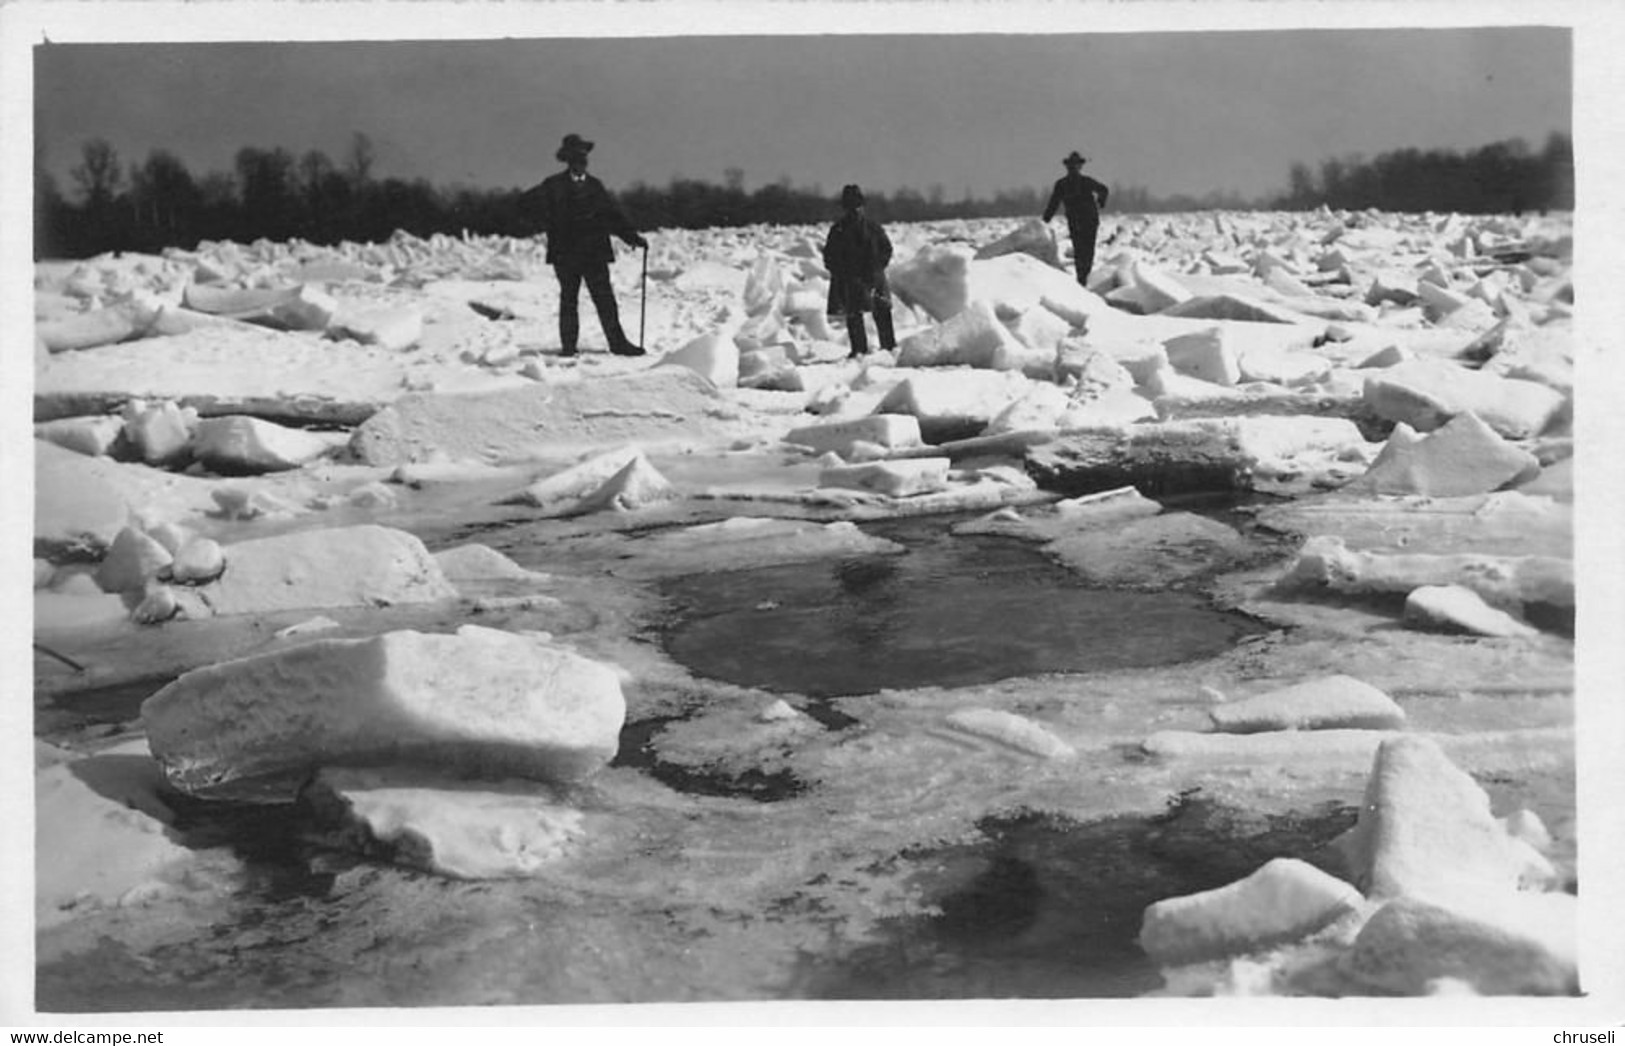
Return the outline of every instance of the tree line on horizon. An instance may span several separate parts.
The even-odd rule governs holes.
[[[232,169],[195,176],[173,152],[154,148],[141,163],[124,164],[111,144],[100,138],[83,143],[80,162],[70,171],[73,198],[36,162],[34,258],[83,258],[109,251],[155,252],[167,247],[192,248],[204,241],[302,240],[317,244],[385,241],[398,229],[424,238],[435,233],[528,236],[541,231],[521,203],[522,190],[434,186],[424,179],[379,178],[371,140],[358,131],[338,161],[315,149],[296,157],[284,148],[243,147],[235,154]],[[1290,166],[1287,190],[1250,201],[1233,192],[1158,197],[1139,185],[1113,188],[1109,210],[1124,214],[1214,210],[1377,210],[1404,212],[1510,213],[1573,209],[1573,143],[1555,132],[1538,152],[1518,138],[1467,151],[1403,149],[1364,158],[1350,155]],[[661,188],[638,181],[616,195],[638,229],[733,227],[761,224],[817,224],[837,216],[835,200],[819,186],[797,187],[787,177],[748,191],[743,170],[732,168],[722,184],[677,177]],[[949,198],[940,184],[925,191],[870,192],[867,211],[879,222],[901,222],[1040,215],[1049,187],[1001,191],[990,197]]]

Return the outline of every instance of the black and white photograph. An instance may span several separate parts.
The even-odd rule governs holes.
[[[3,1024],[38,1029],[273,1024],[648,1022],[673,1011],[726,1023],[976,1023],[1537,1025],[1527,1041],[1625,1023],[1620,822],[1620,378],[1619,19],[1603,4],[1430,2],[710,3],[18,2],[3,5],[5,489],[12,580],[31,536],[32,592],[7,649]]]

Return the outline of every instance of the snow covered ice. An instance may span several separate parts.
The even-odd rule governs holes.
[[[1240,984],[1279,995],[1427,994],[1441,978],[1488,994],[1574,991],[1574,357],[1571,220],[1320,212],[1107,217],[1088,290],[1065,269],[1053,231],[1029,218],[893,226],[896,350],[847,361],[846,331],[828,322],[817,226],[652,231],[646,303],[635,253],[610,268],[629,331],[643,318],[648,357],[613,356],[588,309],[575,358],[559,354],[556,286],[534,241],[397,234],[382,244],[228,243],[36,266],[34,617],[40,888],[35,899],[42,992],[69,1010],[136,983],[151,1006],[445,1004],[858,997],[885,981],[904,996],[1212,994]],[[861,606],[818,659],[902,658],[887,628],[916,596],[895,569],[924,534],[1028,549],[1047,572],[1100,596],[1178,591],[1257,626],[1221,649],[1130,669],[1021,673],[986,684],[894,686],[833,698],[700,675],[666,649],[682,578],[715,574],[754,613],[829,613],[751,597],[756,578],[824,578]],[[297,905],[254,886],[273,868],[322,898],[324,930],[305,933]],[[1078,934],[1112,925],[1109,970],[1069,966]],[[1173,648],[1181,625],[1171,618],[1123,641]],[[732,641],[791,650],[811,631],[786,630]],[[66,875],[93,839],[108,856],[98,874]],[[1155,845],[1181,852],[1185,878],[1158,878]],[[139,968],[89,960],[104,940],[140,959]],[[966,906],[1039,914],[964,923]],[[1082,648],[1099,638],[1062,620],[1057,631]],[[993,639],[1046,643],[1007,623]]]

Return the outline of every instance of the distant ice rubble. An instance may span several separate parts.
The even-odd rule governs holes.
[[[1379,451],[1383,468],[1368,481],[1375,493],[1429,493],[1438,476],[1453,471],[1452,486],[1538,481],[1539,468],[1467,477],[1441,465],[1420,476],[1411,460],[1440,454],[1415,440],[1467,413],[1512,446],[1566,426],[1574,384],[1565,230],[1542,220],[1322,213],[1120,219],[1087,290],[1063,270],[1053,231],[1039,223],[939,223],[893,264],[899,349],[845,362],[843,334],[823,321],[827,279],[816,259],[816,228],[659,233],[656,297],[675,299],[656,340],[676,344],[650,370],[690,370],[712,388],[803,396],[805,409],[839,423],[872,414],[914,417],[923,440],[955,452],[955,444],[1002,435],[1006,449],[1067,450],[1072,441],[1133,430],[1137,441],[1189,448],[1157,457],[1155,468],[1177,475],[1189,461],[1203,482],[1219,478],[1204,462],[1233,457],[1232,486],[1295,494],[1339,487],[1360,478]],[[58,416],[75,394],[54,392],[58,359],[108,344],[74,332],[76,324],[151,345],[161,361],[169,334],[152,335],[155,316],[178,311],[306,336],[315,331],[354,340],[382,353],[372,365],[393,367],[430,330],[505,331],[521,320],[548,328],[552,305],[522,306],[516,292],[548,277],[527,240],[396,236],[384,245],[204,244],[196,251],[96,259],[40,279],[41,337],[49,350],[36,397],[52,414],[36,435],[85,453],[121,455],[161,467],[199,466],[221,475],[295,468],[341,449],[272,420],[277,394],[235,396],[250,411],[233,416],[219,395],[177,395],[123,407],[121,427],[107,415]],[[376,403],[349,450],[368,463],[401,463],[439,452],[485,460],[515,460],[580,434],[580,452],[654,435],[647,424],[576,434],[589,412],[563,412],[533,440],[514,430],[513,419],[549,407],[474,386],[458,396],[432,390]],[[1333,446],[1319,432],[1275,454],[1235,453],[1234,435],[1213,430],[1209,446],[1154,425],[1238,417],[1275,419],[1279,431],[1346,420]],[[528,384],[567,389],[580,375],[466,351],[446,342],[422,373],[532,374],[507,389],[520,397]],[[911,448],[883,441],[839,450],[849,465],[908,454]],[[682,395],[666,414],[677,428],[707,425],[708,407]],[[309,397],[284,389],[285,419],[307,416]],[[1120,475],[1097,490],[1137,478],[1133,469],[1105,460]],[[241,337],[236,328],[210,327],[221,340]],[[484,426],[477,439],[458,434],[471,421]],[[1485,322],[1448,322],[1471,310]],[[1212,247],[1216,227],[1234,247]],[[469,305],[459,321],[442,310]],[[1365,442],[1392,429],[1387,445]],[[430,379],[444,390],[462,379]]]
[[[527,316],[546,326],[552,306],[525,289],[548,280],[535,243],[497,237],[395,236],[381,245],[228,244],[40,268],[35,294],[44,357],[37,383],[37,439],[90,458],[212,477],[288,474],[342,460],[397,467],[444,459],[496,465],[569,450],[581,456],[673,438],[726,439],[723,403],[752,391],[800,398],[807,419],[781,430],[784,442],[828,459],[804,500],[854,514],[991,509],[1133,485],[1155,496],[1187,489],[1234,489],[1298,495],[1334,490],[1367,497],[1460,496],[1517,487],[1564,499],[1573,487],[1566,455],[1537,454],[1539,440],[1568,431],[1573,391],[1571,248],[1563,221],[1321,212],[1310,214],[1119,217],[1087,290],[1066,273],[1053,231],[1037,222],[943,223],[899,230],[897,351],[846,362],[843,335],[823,322],[826,281],[811,228],[661,232],[652,264],[657,291],[678,309],[656,340],[689,340],[644,371],[590,382],[550,371],[499,389],[395,393],[344,441],[275,421],[320,416],[323,396],[293,388],[186,394],[199,337],[230,345],[245,338],[330,336],[380,354],[359,366],[388,369],[435,330],[502,330]],[[332,507],[332,497],[291,504],[268,490],[201,484],[155,492],[156,476],[37,454],[36,550],[46,558],[105,554],[130,517],[184,521],[204,496],[207,514],[242,519]],[[114,414],[62,415],[76,401],[94,402],[59,365],[120,343],[151,350],[142,374],[177,382],[168,398],[127,394]],[[533,499],[547,515],[636,510],[683,495],[645,458],[565,498]],[[430,361],[439,373],[493,370],[451,341]],[[356,508],[387,509],[395,498],[387,486],[362,484],[347,496]],[[1028,475],[953,466],[991,454],[1018,459]],[[1418,610],[1413,620],[1442,623],[1451,613]],[[160,620],[168,602],[160,597],[141,619]],[[328,369],[301,363],[303,381]],[[517,355],[494,369],[513,374]]]

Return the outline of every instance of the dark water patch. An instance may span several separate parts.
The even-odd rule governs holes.
[[[168,946],[139,951],[105,934],[87,949],[76,951],[69,957],[39,964],[35,979],[35,1007],[43,1013],[138,1013],[151,1010],[182,1011],[308,1008],[325,1002],[307,997],[283,1000],[259,989],[252,999],[244,999],[243,976],[220,977],[221,959],[207,965],[189,956],[187,946]]]
[[[1253,538],[1266,540],[1271,545],[1277,544],[1295,548],[1298,543],[1295,538],[1289,539],[1272,531],[1262,532],[1256,521],[1256,515],[1260,510],[1289,502],[1295,499],[1257,492],[1205,491],[1166,495],[1156,499],[1166,512],[1180,512],[1198,515],[1224,524]]]
[[[1217,654],[1263,627],[1242,614],[1216,609],[1194,593],[1174,591],[1150,592],[1091,588],[1026,543],[998,537],[952,536],[941,519],[892,523],[869,529],[910,546],[905,554],[860,557],[686,576],[663,583],[661,592],[676,611],[662,638],[670,655],[702,676],[774,691],[829,697],[871,693],[888,688],[978,685],[1032,674],[1097,672],[1172,664]]]
[[[829,701],[808,701],[799,710],[829,731],[840,731],[859,724],[861,719],[842,712]]]
[[[1295,582],[1277,586],[1269,592],[1270,598],[1286,602],[1291,602],[1365,613],[1373,616],[1391,618],[1393,623],[1377,627],[1398,629],[1406,627],[1401,623],[1408,592],[1365,591],[1346,592],[1316,583]]]
[[[1219,887],[1250,874],[1271,858],[1286,856],[1322,863],[1325,844],[1355,823],[1355,809],[1328,805],[1298,816],[1263,818],[1183,795],[1162,816],[1125,817],[1082,823],[1051,815],[1027,813],[984,820],[979,842],[900,854],[940,914],[907,917],[887,924],[881,939],[836,958],[807,959],[797,978],[799,992],[817,999],[1071,998],[1133,997],[1161,987],[1161,975],[1136,943],[1146,907],[1160,900]]]
[[[788,771],[765,771],[751,767],[735,773],[662,761],[654,745],[655,738],[670,723],[680,721],[685,717],[673,716],[642,720],[623,726],[617,754],[609,765],[640,770],[675,791],[687,794],[726,798],[741,798],[763,803],[777,802],[804,794],[808,789],[807,784]]]
[[[259,803],[204,799],[168,790],[162,797],[176,815],[170,831],[183,845],[198,849],[225,847],[241,860],[245,871],[244,892],[254,899],[272,903],[298,897],[320,898],[328,895],[343,860],[335,861],[329,848],[322,844],[312,809],[304,802]]]
[[[179,677],[171,674],[144,677],[98,687],[56,693],[37,702],[41,711],[55,713],[50,717],[56,728],[82,727],[105,724],[124,724],[139,720],[142,702]]]
[[[525,543],[512,533],[526,524],[536,522],[532,516],[519,516],[516,509],[514,516],[470,522],[463,522],[441,529],[419,527],[413,531],[433,554],[471,543],[484,544],[512,558],[512,549]]]
[[[1532,626],[1544,632],[1552,633],[1572,640],[1575,636],[1576,610],[1571,606],[1563,606],[1547,603],[1525,603],[1522,608],[1524,620]]]
[[[1065,440],[1029,450],[1023,464],[1027,473],[1041,489],[1072,499],[1132,485],[1145,496],[1160,500],[1171,496],[1200,493],[1234,496],[1250,491],[1248,471],[1238,456],[1222,447],[1187,446],[1158,453],[1116,454],[1099,446],[1102,442],[1115,445],[1118,436],[1081,437],[1081,446],[1070,446]]]

